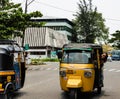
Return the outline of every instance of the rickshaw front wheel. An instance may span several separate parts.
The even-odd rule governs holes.
[[[9,86],[4,94],[4,99],[13,99],[13,90],[12,86]]]
[[[9,93],[5,93],[7,94],[4,94],[4,99],[13,99],[12,96],[13,95]]]
[[[69,93],[70,99],[77,99],[77,94],[78,96],[77,92],[78,94],[77,89],[70,89],[70,95]]]
[[[101,87],[98,87],[97,89],[97,93],[100,94],[101,94]]]

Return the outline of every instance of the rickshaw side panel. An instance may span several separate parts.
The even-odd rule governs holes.
[[[21,88],[21,82],[20,79],[21,81],[20,77],[21,75],[20,74],[20,70],[19,63],[17,62],[14,63],[15,76],[15,89],[17,90]]]

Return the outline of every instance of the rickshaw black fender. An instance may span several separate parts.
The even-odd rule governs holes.
[[[25,76],[26,72],[25,62],[21,62],[21,88],[23,88],[25,80]]]
[[[5,94],[9,91],[12,92],[15,90],[15,87],[13,83],[11,82],[7,83],[7,85],[5,87],[4,95]]]

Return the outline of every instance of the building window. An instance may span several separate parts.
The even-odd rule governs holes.
[[[66,26],[48,26],[48,28],[50,28],[54,30],[56,30],[67,31],[71,33],[74,31],[70,28]]]
[[[71,36],[67,35],[68,40],[72,41],[70,40],[72,39]]]
[[[45,52],[30,52],[30,55],[45,55]]]

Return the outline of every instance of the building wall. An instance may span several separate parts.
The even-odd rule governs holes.
[[[69,41],[71,41],[72,36],[73,32],[73,26],[74,24],[72,22],[65,18],[56,18],[43,16],[43,17],[32,18],[31,20],[35,22],[45,22],[45,23],[44,27],[48,27],[61,33],[65,35],[67,35]]]
[[[59,49],[63,47],[63,45],[68,43],[69,42],[66,35],[60,33],[52,29],[50,29],[46,27],[31,27],[33,28],[28,28],[25,30],[24,47],[27,43],[27,46],[29,43],[29,48],[31,49],[25,51],[28,52],[29,58],[43,58],[52,56],[50,54],[51,50],[52,52],[53,50],[58,48]],[[21,40],[22,42],[21,38],[18,37],[14,39],[21,45]]]
[[[45,49],[30,49],[26,51],[28,54],[28,58],[33,59],[42,58],[46,58],[47,56],[47,50]]]
[[[40,28],[35,27],[31,28],[27,28],[25,31],[24,45],[26,44],[30,44],[28,45],[34,47],[39,46],[45,46],[45,41],[46,33],[47,29],[43,27],[44,28]]]

